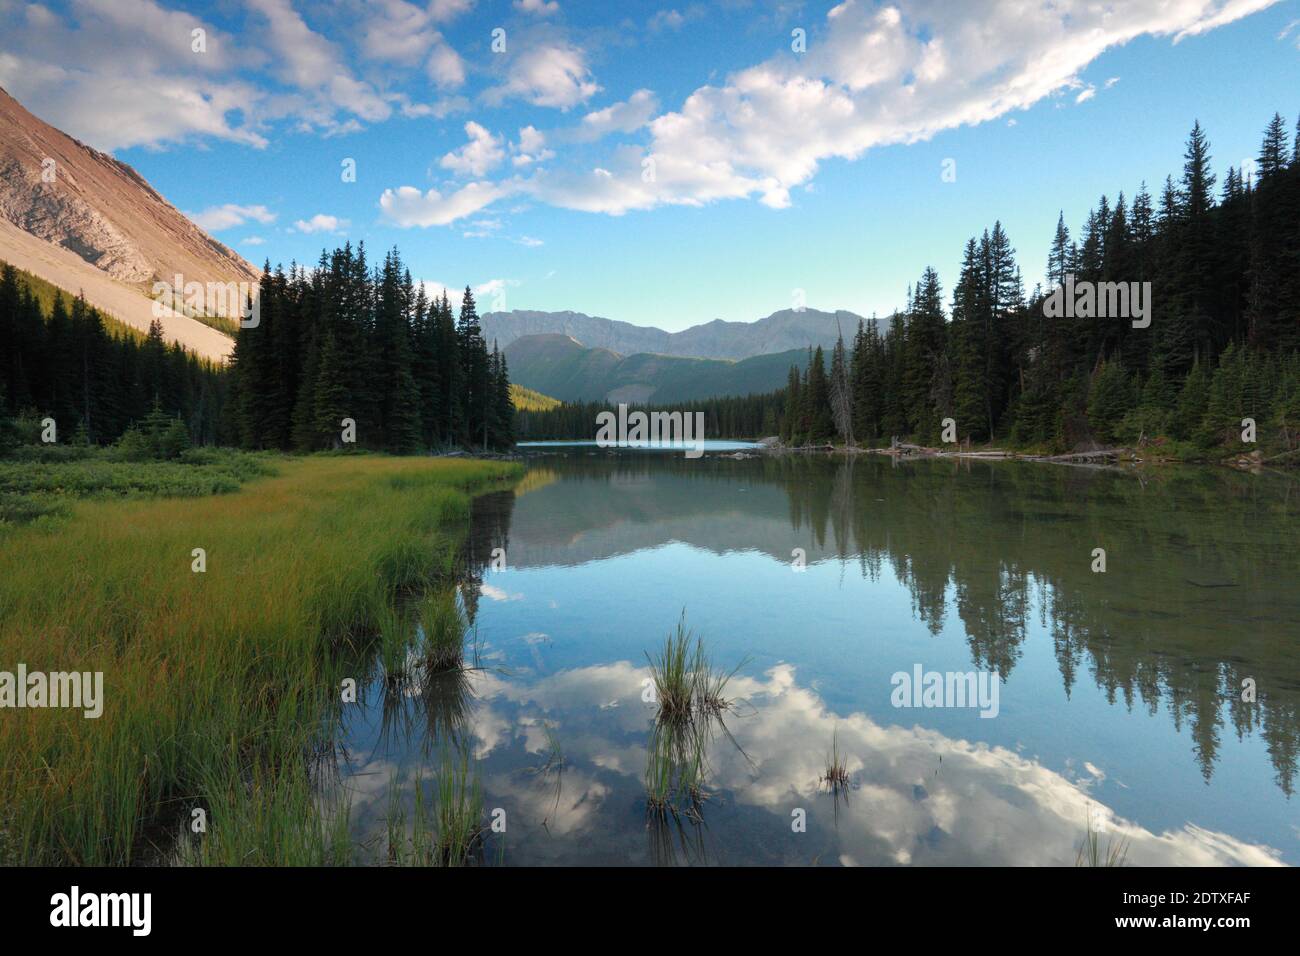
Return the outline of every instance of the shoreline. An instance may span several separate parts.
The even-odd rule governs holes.
[[[768,455],[800,454],[827,454],[853,456],[865,454],[886,456],[902,460],[937,459],[988,461],[1025,461],[1081,467],[1116,468],[1122,465],[1188,465],[1223,466],[1246,471],[1260,471],[1274,467],[1295,467],[1300,465],[1300,449],[1265,457],[1260,451],[1201,460],[1154,456],[1141,449],[1126,446],[1056,454],[1025,453],[1009,449],[987,448],[948,451],[944,449],[901,442],[894,446],[870,447],[828,444],[787,446],[774,437],[757,440],[755,452]],[[1283,459],[1292,459],[1295,464],[1286,464]]]

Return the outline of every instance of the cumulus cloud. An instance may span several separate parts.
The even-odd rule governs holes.
[[[0,55],[0,84],[32,111],[72,135],[104,150],[143,144],[152,146],[207,136],[262,147],[267,141],[244,111],[255,110],[264,94],[234,73],[240,65],[256,65],[256,56],[199,16],[169,10],[150,0],[84,0],[74,6],[74,15],[66,17],[42,5],[0,1],[0,18],[5,24]],[[192,50],[194,30],[202,31],[204,52]]]
[[[322,232],[338,232],[345,229],[350,225],[349,220],[336,217],[332,215],[318,213],[307,220],[298,219],[294,224],[294,231],[307,234]]]
[[[161,145],[211,137],[263,148],[271,125],[287,119],[299,129],[336,133],[359,129],[361,122],[379,122],[392,115],[394,95],[384,93],[352,71],[341,48],[310,27],[289,0],[249,0],[243,6],[243,30],[236,38],[191,12],[169,9],[153,0],[78,0],[60,13],[40,4],[0,0],[4,52],[0,54],[0,83],[39,116],[101,149]],[[426,35],[419,31],[403,46],[403,16],[429,17],[413,5],[392,0],[360,28],[362,54],[404,62]],[[451,80],[450,55],[435,45],[439,75]]]
[[[585,52],[576,46],[566,43],[543,43],[529,46],[515,56],[508,67],[505,81],[486,92],[488,102],[498,103],[509,98],[518,98],[534,105],[567,110],[587,100],[601,89],[590,73]]]
[[[512,145],[512,150],[515,154],[512,159],[513,164],[518,167],[546,161],[556,156],[554,151],[546,148],[546,136],[531,125],[520,129],[518,142]]]
[[[249,205],[225,204],[208,208],[199,212],[185,214],[199,227],[210,232],[223,230],[252,221],[264,224],[275,222],[276,215],[262,205]]]
[[[477,122],[471,121],[465,124],[464,129],[469,141],[458,149],[444,155],[440,161],[440,166],[459,176],[480,178],[503,161],[506,156],[502,138],[493,134]]]
[[[476,182],[473,194],[444,197],[435,192],[419,197],[426,214],[414,218],[443,223],[477,210],[500,196],[521,194],[565,208],[613,214],[665,205],[700,205],[725,199],[754,198],[775,209],[790,205],[792,189],[807,188],[823,162],[832,159],[855,160],[874,147],[923,141],[945,130],[1001,119],[1049,98],[1068,96],[1085,103],[1097,91],[1079,78],[1084,69],[1107,51],[1143,36],[1180,41],[1269,7],[1276,0],[1187,0],[1100,5],[1087,0],[975,0],[957,5],[937,0],[902,0],[883,6],[861,0],[844,0],[814,26],[806,54],[784,52],[692,91],[676,109],[661,113],[651,91],[639,91],[626,101],[587,114],[578,126],[553,138],[583,142],[608,132],[645,130],[643,143],[621,144],[587,169],[546,167],[503,184]],[[491,103],[511,97],[566,110],[586,101],[599,90],[580,48],[550,41],[529,46],[507,66],[505,80],[486,94]],[[513,165],[529,167],[536,155],[520,138]]]
[[[574,134],[578,140],[594,140],[615,132],[632,132],[646,125],[657,111],[659,106],[657,98],[651,90],[642,89],[637,91],[627,100],[586,114]]]
[[[666,203],[697,204],[730,197],[755,196],[773,208],[788,205],[790,189],[808,182],[827,158],[856,159],[873,147],[928,139],[940,131],[992,120],[1079,85],[1078,74],[1105,51],[1144,35],[1184,39],[1270,6],[1274,0],[1184,0],[1178,3],[1136,2],[1114,7],[1078,0],[1030,4],[983,0],[955,5],[937,0],[906,0],[880,8],[861,0],[846,0],[831,10],[806,55],[783,54],[730,75],[724,83],[697,88],[679,108],[649,122],[650,141],[643,154],[656,167],[653,181],[645,181],[641,162],[609,164],[585,174],[556,175],[535,184],[536,194],[564,206],[614,213]]]

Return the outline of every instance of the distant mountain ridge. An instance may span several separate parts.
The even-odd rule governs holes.
[[[598,401],[634,404],[668,404],[725,396],[737,396],[770,392],[785,386],[791,365],[806,366],[807,348],[751,357],[738,361],[679,357],[644,352],[626,356],[605,348],[587,348],[570,336],[561,334],[537,334],[516,339],[504,349],[512,382],[565,402]]]
[[[845,341],[850,342],[862,317],[849,311],[828,312],[809,308],[780,310],[754,322],[711,321],[676,333],[571,311],[551,312],[524,310],[486,313],[480,317],[484,335],[489,344],[495,340],[503,349],[522,337],[539,335],[562,335],[587,348],[608,350],[624,356],[646,353],[687,358],[738,360],[819,346],[829,350],[842,332]]]

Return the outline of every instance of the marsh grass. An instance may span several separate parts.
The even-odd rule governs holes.
[[[308,816],[310,738],[339,720],[339,687],[344,677],[364,678],[362,661],[380,638],[394,657],[399,635],[382,636],[399,588],[435,583],[448,571],[469,514],[467,490],[517,476],[518,466],[508,463],[365,456],[325,456],[277,462],[278,473],[228,495],[184,500],[74,501],[68,519],[53,527],[31,526],[6,532],[0,552],[0,644],[6,669],[103,671],[105,710],[97,720],[70,710],[14,710],[0,722],[0,805],[6,813],[1,864],[128,865],[152,854],[151,834],[193,806],[213,808],[201,859],[222,862],[255,858],[333,859],[334,841],[322,845],[312,829],[294,831],[288,824],[293,814]],[[191,550],[207,550],[207,573],[191,573]]]
[[[430,593],[421,603],[419,616],[423,635],[423,654],[427,673],[434,675],[461,670],[465,667],[465,651],[468,626],[467,617],[455,590]]]
[[[686,627],[684,611],[674,632],[669,634],[661,651],[655,656],[646,654],[658,704],[657,718],[662,722],[685,722],[719,716],[733,707],[735,702],[725,697],[725,688],[748,660],[743,660],[730,671],[715,670],[702,638],[695,635]]]
[[[697,639],[692,647],[692,633],[686,629],[684,613],[674,633],[670,633],[662,650],[655,659],[646,654],[655,689],[660,719],[682,721],[689,720],[694,712],[699,658],[703,651],[702,639]]]
[[[1103,852],[1100,833],[1094,828],[1090,813],[1086,826],[1085,834],[1077,851],[1075,867],[1121,867],[1125,865],[1129,844],[1127,838],[1117,842],[1112,838],[1108,839]]]
[[[647,750],[645,781],[647,812],[652,818],[682,815],[698,823],[702,818],[702,806],[708,795],[705,784],[708,773],[707,754],[716,728],[735,743],[722,718],[737,703],[725,696],[726,688],[748,659],[727,672],[716,669],[702,639],[686,628],[684,610],[675,630],[667,636],[663,649],[654,657],[646,653],[658,707]]]
[[[472,767],[468,751],[446,748],[442,753],[432,785],[427,787],[424,780],[416,779],[413,790],[413,810],[409,822],[401,801],[401,788],[395,780],[390,787],[390,804],[387,819],[386,863],[395,866],[432,866],[455,867],[468,865],[480,859],[484,848],[483,793],[476,766]]]
[[[845,757],[840,751],[838,745],[838,729],[834,729],[832,736],[831,747],[826,756],[826,769],[821,779],[831,792],[837,794],[848,789],[850,781]]]
[[[707,775],[707,733],[700,725],[692,723],[682,724],[657,723],[652,730],[647,750],[647,765],[644,777],[648,813],[651,817],[684,816],[697,821],[701,818],[703,804],[707,797],[705,786]]]

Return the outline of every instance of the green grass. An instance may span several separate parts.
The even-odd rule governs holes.
[[[131,462],[122,460],[114,448],[63,446],[26,446],[0,459],[0,530],[40,519],[68,515],[70,502],[79,499],[179,497],[191,498],[236,492],[249,480],[275,474],[277,458],[227,449],[198,448],[188,450],[176,461]]]
[[[465,614],[454,591],[429,593],[420,604],[420,620],[424,637],[423,652],[427,673],[434,675],[463,669],[465,665],[465,647],[468,624]]]
[[[423,780],[416,779],[414,790],[414,810],[409,822],[401,801],[401,788],[396,781],[390,787],[390,806],[387,818],[386,861],[388,865],[460,867],[475,862],[483,848],[485,836],[483,791],[476,767],[472,766],[468,750],[443,749],[433,785],[427,791]]]
[[[683,815],[698,823],[706,797],[707,755],[715,728],[720,728],[730,738],[721,717],[736,704],[725,696],[727,686],[746,661],[729,671],[716,670],[702,640],[686,628],[684,610],[675,630],[666,637],[663,649],[654,657],[646,653],[658,707],[647,750],[647,763],[644,779],[648,812],[652,818]]]
[[[747,661],[742,660],[732,671],[715,670],[701,637],[697,637],[685,627],[684,611],[675,631],[669,634],[662,649],[656,657],[646,655],[655,689],[659,720],[680,722],[720,715],[731,708],[734,702],[725,697],[725,690],[731,680]]]
[[[200,498],[111,501],[68,500],[65,520],[6,531],[0,551],[0,670],[78,670],[104,673],[104,713],[96,720],[69,710],[10,710],[0,724],[0,864],[117,865],[150,859],[161,833],[174,832],[195,806],[208,809],[209,831],[183,859],[198,862],[337,860],[337,841],[303,815],[311,784],[308,769],[339,717],[341,683],[349,676],[361,683],[376,640],[403,588],[446,585],[469,514],[469,491],[520,474],[515,464],[442,459],[324,456],[279,461],[278,474],[251,483],[235,493]],[[191,573],[191,549],[206,548],[207,573]]]
[[[660,718],[664,720],[688,720],[694,712],[696,678],[703,649],[702,640],[697,640],[692,647],[692,634],[685,626],[684,613],[674,633],[668,635],[663,649],[655,659],[647,655]]]

